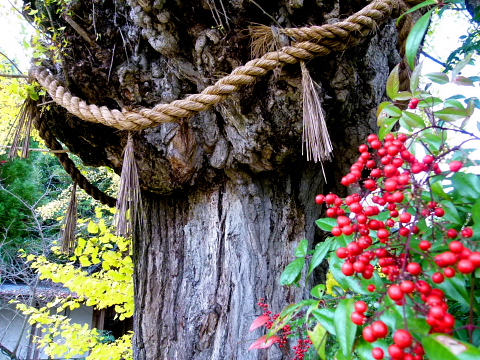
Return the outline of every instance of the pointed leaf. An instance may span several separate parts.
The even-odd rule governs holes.
[[[444,334],[435,334],[424,337],[421,341],[426,353],[428,360],[478,360],[480,357],[480,350],[467,343],[458,340]]]
[[[315,268],[321,264],[330,250],[331,246],[333,242],[334,238],[327,238],[324,242],[317,245],[316,247],[310,263],[308,274],[307,276],[310,276]]]
[[[326,354],[325,350],[327,339],[328,334],[326,329],[319,323],[316,323],[318,324],[314,327],[313,331],[307,331],[308,335],[314,346],[317,351],[318,354],[322,360],[326,360]]]
[[[434,9],[431,9],[420,18],[413,27],[410,31],[406,43],[406,55],[407,61],[411,68],[413,69],[418,52],[423,40],[429,26],[431,16]]]
[[[409,111],[403,111],[402,113],[402,117],[411,127],[416,128],[422,128],[426,127],[424,119],[421,116]]]
[[[333,227],[338,225],[337,221],[336,219],[328,218],[323,218],[316,220],[316,224],[321,230],[329,232],[333,229]]]
[[[334,317],[335,321],[334,324],[337,336],[337,340],[339,343],[343,354],[351,354],[356,335],[357,327],[358,326],[351,321],[351,314],[355,311],[353,299],[343,299],[338,305],[335,311]]]
[[[283,285],[291,285],[296,282],[297,282],[300,276],[305,263],[305,258],[298,258],[295,260],[287,266],[281,276],[280,280],[280,284]]]
[[[438,111],[434,111],[434,115],[440,119],[448,122],[462,119],[468,116],[466,110],[452,107],[448,107]]]
[[[250,332],[258,328],[263,326],[270,320],[270,316],[266,315],[262,315],[258,317],[252,322],[252,323],[249,330]]]
[[[312,311],[312,313],[317,321],[332,335],[336,335],[336,332],[334,322],[334,316],[335,310],[331,308],[326,308],[322,309],[316,309]]]
[[[387,80],[386,87],[386,91],[388,96],[393,100],[398,93],[399,91],[400,82],[399,77],[399,65],[398,65],[394,67],[394,68],[391,72]]]
[[[463,76],[456,76],[452,82],[453,83],[457,85],[464,86],[475,86],[473,82],[470,78]]]
[[[322,299],[326,289],[326,287],[324,284],[320,284],[316,286],[310,292],[312,296],[318,299]]]
[[[259,349],[265,349],[280,341],[279,337],[274,335],[267,339],[267,335],[264,335],[258,339],[250,346],[248,350]]]
[[[413,71],[410,80],[410,89],[412,93],[415,93],[419,86],[420,79],[423,63],[421,63],[417,65]]]
[[[298,257],[305,257],[307,253],[308,249],[308,240],[305,239],[300,242],[295,251],[295,256]]]
[[[409,10],[403,13],[397,20],[397,25],[399,25],[402,18],[406,15],[410,13],[414,12],[419,9],[424,7],[437,4],[437,1],[435,0],[426,0],[409,9]]]
[[[448,78],[447,74],[446,74],[442,72],[435,72],[424,75],[432,81],[439,84],[445,84],[449,82],[449,78]]]

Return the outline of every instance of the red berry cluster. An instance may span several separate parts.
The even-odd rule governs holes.
[[[433,332],[447,333],[453,331],[456,319],[449,313],[444,292],[421,279],[425,274],[420,264],[411,259],[411,240],[414,235],[422,237],[417,222],[427,217],[432,223],[445,216],[445,210],[434,201],[423,202],[421,194],[424,189],[422,181],[429,176],[441,173],[439,159],[432,155],[427,155],[420,162],[406,147],[407,135],[388,134],[383,142],[373,133],[367,137],[368,143],[359,147],[360,157],[351,167],[349,172],[340,182],[346,186],[355,186],[361,190],[343,199],[335,194],[318,195],[315,202],[327,205],[326,215],[337,220],[331,231],[334,237],[354,235],[354,240],[345,247],[338,248],[336,255],[345,261],[342,266],[342,273],[347,276],[361,275],[366,279],[372,278],[377,263],[381,272],[392,282],[385,294],[400,306],[409,303],[419,315],[424,315]],[[469,249],[465,244],[473,235],[473,229],[466,227],[459,232],[455,229],[444,229],[444,238],[438,241],[450,241],[449,250],[435,256],[430,254],[433,243],[422,239],[418,246],[433,267],[442,268],[430,277],[434,284],[442,283],[446,277],[454,277],[457,271],[468,275],[480,267],[480,252]],[[424,349],[407,329],[398,329],[393,336],[393,344],[387,349],[393,360],[423,360]],[[352,322],[358,325],[369,323],[363,330],[363,336],[366,341],[373,342],[388,336],[389,330],[385,322],[367,318],[368,305],[363,301],[358,301],[351,317]],[[450,171],[457,172],[464,166],[459,160],[449,163]],[[383,349],[373,348],[372,355],[375,359],[383,359],[385,355]],[[378,220],[377,214],[388,212],[388,218],[384,221]],[[411,100],[410,108],[415,108],[419,102]],[[376,291],[375,285],[368,285],[368,291]]]
[[[312,341],[308,338],[306,339],[298,339],[297,344],[296,346],[293,346],[295,353],[296,356],[291,360],[302,360],[304,359],[306,354],[309,350],[312,344]]]

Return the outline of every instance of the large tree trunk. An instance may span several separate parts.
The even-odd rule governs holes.
[[[321,239],[313,224],[321,209],[313,203],[316,194],[339,190],[338,181],[355,159],[357,147],[375,127],[375,109],[384,96],[384,86],[389,71],[399,60],[396,49],[396,29],[394,21],[388,21],[361,44],[349,50],[309,61],[307,65],[314,79],[319,85],[328,126],[334,146],[334,161],[324,164],[328,185],[324,181],[320,164],[308,163],[301,154],[302,143],[301,75],[298,65],[287,66],[262,78],[213,109],[178,124],[167,124],[135,134],[136,157],[143,187],[144,225],[135,238],[136,285],[135,360],[191,359],[287,359],[289,354],[274,347],[266,351],[247,351],[249,344],[261,335],[261,329],[249,334],[249,324],[262,312],[256,304],[260,298],[265,298],[275,312],[305,295],[302,289],[279,287],[280,274],[293,257],[293,249],[304,237],[312,243]],[[67,26],[65,37],[68,41],[63,57],[63,65],[56,65],[58,74],[74,93],[92,103],[114,107],[151,106],[160,102],[169,102],[200,91],[250,58],[249,38],[244,30],[253,22],[271,25],[273,20],[248,0],[129,1],[125,3],[102,0],[70,2],[67,14],[80,28],[74,29],[61,18],[54,20],[57,25]],[[102,125],[87,124],[54,106],[49,122],[56,136],[89,165],[106,165],[120,171],[126,135]],[[332,23],[361,9],[367,1],[257,0],[258,4],[282,26]]]

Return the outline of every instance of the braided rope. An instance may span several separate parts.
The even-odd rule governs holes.
[[[147,128],[154,127],[166,122],[177,122],[182,118],[188,118],[199,112],[204,111],[221,102],[230,94],[238,90],[242,86],[253,84],[257,78],[266,74],[270,71],[286,64],[294,64],[301,60],[308,60],[318,56],[324,56],[334,51],[343,51],[359,43],[361,39],[387,19],[402,6],[400,0],[376,0],[344,21],[339,23],[285,30],[299,42],[284,47],[277,51],[265,53],[262,57],[252,60],[233,70],[231,74],[219,80],[213,85],[208,87],[198,94],[191,95],[182,100],[176,100],[169,104],[159,104],[151,109],[143,108],[118,110],[86,103],[84,100],[74,96],[59,83],[44,67],[33,67],[30,72],[48,92],[56,103],[66,108],[69,112],[86,121],[102,124],[122,130],[141,130]],[[409,0],[410,4],[419,0]]]
[[[116,199],[106,194],[91,183],[89,181],[80,171],[66,153],[54,153],[57,157],[67,173],[69,174],[73,181],[89,195],[103,204],[114,208],[116,204]],[[53,135],[45,121],[41,119],[41,116],[35,116],[35,125],[41,137],[49,149],[54,150],[63,150],[63,147]]]

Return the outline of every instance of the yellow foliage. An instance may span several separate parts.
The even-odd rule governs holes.
[[[78,296],[64,298],[57,298],[42,309],[38,309],[21,304],[16,305],[24,314],[29,316],[29,321],[42,328],[47,335],[36,340],[48,355],[67,358],[88,352],[87,360],[128,360],[133,358],[131,340],[133,334],[127,334],[110,343],[103,343],[98,330],[72,323],[70,319],[60,314],[63,310],[79,308],[82,303],[100,309],[114,306],[120,320],[132,317],[134,309],[133,286],[133,264],[130,254],[130,240],[113,235],[103,219],[89,221],[88,229],[90,233],[97,235],[87,239],[79,237],[75,255],[69,258],[70,262],[63,264],[51,262],[44,256],[28,256],[32,268],[36,269],[40,274],[40,279],[48,279],[57,283],[61,283]],[[102,264],[98,271],[91,274],[81,268],[100,263]],[[97,209],[96,214],[102,214]]]

